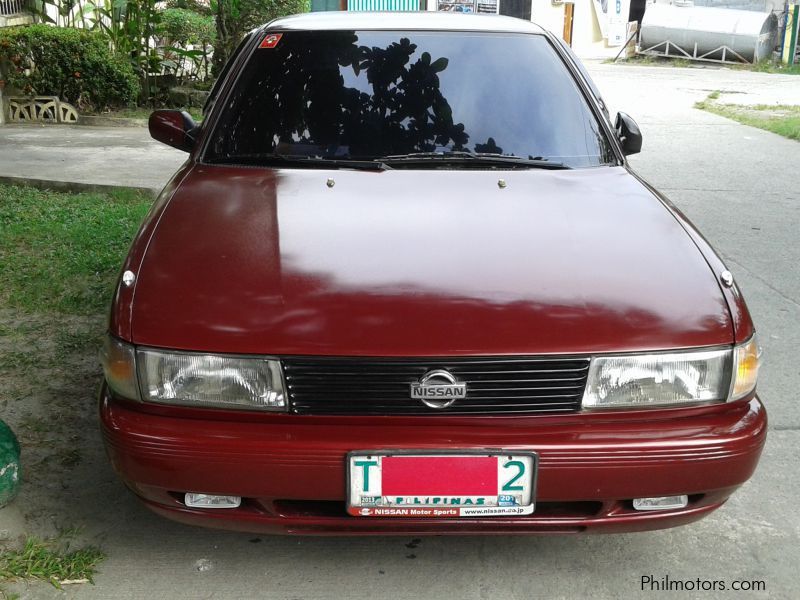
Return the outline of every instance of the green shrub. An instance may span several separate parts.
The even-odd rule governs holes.
[[[53,27],[46,25],[32,25],[23,27],[0,29],[0,72],[9,85],[28,95],[56,96],[82,109],[102,110],[106,108],[133,104],[140,91],[139,83],[131,65],[126,61],[113,55],[102,34],[79,29]]]
[[[212,44],[216,36],[216,26],[213,16],[200,14],[191,10],[179,8],[168,8],[161,12],[161,21],[158,27],[158,32],[172,43],[183,45],[192,44],[197,45]]]
[[[176,8],[181,9],[187,9],[203,15],[211,15],[212,13],[211,8],[208,3],[204,3],[198,0],[166,0],[165,4],[165,8],[170,9]]]

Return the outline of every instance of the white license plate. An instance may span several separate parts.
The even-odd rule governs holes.
[[[496,451],[437,453],[421,451],[365,451],[349,453],[348,458],[348,513],[354,516],[377,517],[482,517],[532,514],[534,510],[537,454],[529,452],[519,453]]]

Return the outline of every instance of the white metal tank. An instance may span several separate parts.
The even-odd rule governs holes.
[[[691,55],[698,57],[725,46],[739,54],[748,61],[756,62],[770,56],[775,44],[775,36],[777,29],[777,18],[773,13],[684,5],[648,4],[642,21],[640,36],[640,47],[645,50],[668,41]],[[715,55],[709,58],[719,58]]]

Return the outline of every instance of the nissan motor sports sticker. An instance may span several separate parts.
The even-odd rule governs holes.
[[[390,506],[378,507],[350,507],[348,511],[351,515],[360,516],[389,517],[431,517],[435,518],[452,517],[471,517],[508,515],[525,515],[534,513],[534,506],[503,507],[499,506],[451,507],[413,507],[403,506],[394,507]]]

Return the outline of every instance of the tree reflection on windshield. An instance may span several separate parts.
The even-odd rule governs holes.
[[[462,123],[454,124],[451,106],[442,94],[438,74],[448,68],[449,59],[445,57],[432,58],[427,51],[412,61],[417,48],[407,37],[383,47],[358,46],[358,36],[352,32],[338,32],[323,38],[306,37],[303,44],[292,44],[290,36],[284,37],[279,66],[273,69],[257,89],[269,93],[268,99],[260,93],[244,101],[243,109],[230,133],[227,145],[230,154],[264,152],[264,148],[241,147],[252,142],[253,136],[234,136],[234,130],[247,124],[271,136],[273,149],[282,154],[300,154],[336,156],[381,156],[388,147],[401,152],[433,151],[439,148],[464,149],[469,138]],[[370,90],[364,91],[364,74]],[[338,145],[345,139],[346,146]]]

